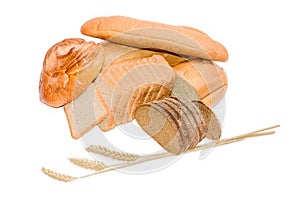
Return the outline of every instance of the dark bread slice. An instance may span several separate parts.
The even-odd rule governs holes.
[[[198,142],[199,136],[197,124],[194,123],[192,113],[188,110],[187,106],[183,104],[183,102],[176,98],[171,97],[162,101],[165,102],[165,103],[177,110],[177,111],[182,118],[182,128],[186,131],[182,133],[186,134],[184,136],[188,138],[188,142],[187,147],[189,148],[193,148]],[[197,142],[194,141],[198,140],[197,141]]]
[[[216,116],[211,109],[202,102],[200,101],[193,101],[194,104],[198,107],[201,112],[202,117],[203,116],[207,129],[206,135],[205,137],[209,139],[216,140],[218,140],[221,136],[221,134],[222,132],[220,123]]]
[[[185,111],[183,111],[187,114],[188,118],[189,126],[192,127],[192,130],[191,130],[189,135],[193,137],[190,145],[190,149],[193,149],[204,137],[206,133],[205,124],[203,118],[200,114],[200,112],[194,104],[190,101],[184,98],[169,97],[169,101],[177,101],[181,103],[181,105],[185,107]]]
[[[217,119],[211,110],[201,102],[196,101],[194,102],[184,99],[180,99],[173,97],[169,97],[164,99],[154,101],[141,105],[137,110],[135,114],[135,119],[144,131],[150,135],[155,140],[166,150],[171,153],[177,155],[189,149],[195,148],[198,143],[206,136],[210,139],[219,139],[221,129]],[[206,125],[206,121],[211,127],[207,128]]]
[[[183,151],[185,151],[189,148],[191,141],[190,137],[189,136],[189,132],[188,127],[185,121],[186,121],[185,117],[186,118],[180,108],[180,104],[177,105],[170,102],[166,100],[163,100],[159,101],[159,103],[170,115],[174,117],[175,121],[179,124],[179,133],[183,143]],[[157,102],[156,104],[158,104]]]
[[[135,114],[135,118],[144,131],[148,134],[160,145],[167,151],[174,154],[178,155],[184,151],[184,146],[182,138],[179,132],[179,125],[175,118],[163,108],[157,104],[152,102],[141,105],[137,110]]]

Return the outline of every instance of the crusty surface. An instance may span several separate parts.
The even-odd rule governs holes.
[[[100,17],[89,20],[81,27],[81,32],[86,35],[103,39],[126,45],[144,48],[158,49],[180,54],[212,60],[221,61],[225,61],[228,59],[228,55],[227,51],[223,45],[213,40],[206,34],[193,28],[189,28],[164,24],[153,22],[140,20],[122,16],[113,16],[109,17]]]
[[[41,74],[39,88],[41,102],[42,102],[52,107],[60,107],[76,99],[90,84],[98,74],[101,69],[103,62],[103,58],[101,45],[91,42],[87,42],[82,39],[76,38],[64,40],[56,44],[49,49],[45,57]]]
[[[176,76],[179,76],[181,79],[178,78],[175,80],[173,96],[182,97],[186,98],[190,100],[196,100],[194,96],[195,90],[198,96],[198,100],[205,100],[206,105],[211,107],[215,105],[222,99],[225,94],[227,87],[228,83],[225,71],[220,67],[214,63],[210,61],[195,59],[197,60],[190,60],[182,63],[178,65],[173,68],[176,73]]]

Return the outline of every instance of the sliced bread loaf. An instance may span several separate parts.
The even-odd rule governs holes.
[[[112,129],[117,125],[132,121],[136,108],[142,104],[154,100],[164,98],[170,95],[173,86],[175,75],[173,70],[162,56],[155,55],[153,56],[144,58],[132,59],[113,63],[104,71],[98,77],[95,83],[97,86],[97,90],[104,100],[108,108],[109,112],[107,118],[100,123],[99,126],[104,132]]]
[[[215,116],[209,108],[200,102],[192,102],[183,98],[169,97],[164,99],[149,102],[142,105],[138,108],[135,114],[135,118],[143,130],[148,134],[167,151],[177,155],[189,149],[193,149],[203,138],[207,137],[211,139],[218,139],[220,136],[220,124]]]

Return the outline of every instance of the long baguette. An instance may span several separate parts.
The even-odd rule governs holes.
[[[122,16],[112,16],[110,17],[100,17],[89,20],[81,27],[81,32],[86,35],[103,39],[118,43],[141,48],[165,50],[177,54],[197,57],[210,60],[221,61],[227,61],[228,57],[227,51],[223,45],[213,40],[206,34],[196,29],[170,25],[147,21],[140,20]]]

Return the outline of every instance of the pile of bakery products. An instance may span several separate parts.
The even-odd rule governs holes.
[[[141,128],[170,153],[179,154],[194,147],[204,138],[219,139],[221,135],[221,129],[218,120],[210,108],[217,104],[223,97],[227,88],[227,78],[223,69],[213,61],[225,62],[228,58],[228,53],[224,46],[210,38],[206,33],[190,27],[169,25],[153,22],[139,20],[121,16],[114,16],[110,17],[100,17],[89,20],[81,27],[81,32],[85,35],[103,39],[99,43],[91,42],[78,38],[65,39],[51,47],[46,54],[41,75],[39,88],[41,101],[52,107],[64,107],[72,137],[76,139],[81,137],[97,125],[104,132],[109,131],[118,125],[126,123],[136,119]]]

